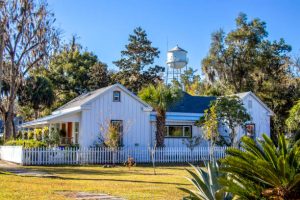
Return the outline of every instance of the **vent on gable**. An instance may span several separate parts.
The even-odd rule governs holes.
[[[248,109],[252,109],[252,100],[250,98],[248,101]]]

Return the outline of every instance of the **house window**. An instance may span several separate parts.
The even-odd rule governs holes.
[[[111,126],[113,126],[118,131],[119,137],[119,145],[122,146],[123,144],[123,136],[122,138],[123,132],[123,121],[121,120],[111,120]]]
[[[74,130],[75,144],[78,144],[79,138],[79,122],[75,122],[74,125]]]
[[[255,137],[255,124],[246,124],[246,135],[249,137],[254,139]]]
[[[113,91],[113,101],[116,102],[120,102],[121,98],[121,94],[120,91]]]
[[[165,126],[165,137],[175,138],[182,137],[191,137],[192,135],[192,126],[175,125],[167,125],[169,126]]]

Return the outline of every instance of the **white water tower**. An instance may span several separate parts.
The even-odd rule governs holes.
[[[177,46],[173,48],[167,52],[167,60],[166,65],[167,63],[166,76],[166,82],[167,84],[171,82],[169,81],[176,80],[180,82],[181,82],[181,75],[183,72],[183,71],[187,69],[188,58],[187,57],[187,51],[181,48],[177,45]]]

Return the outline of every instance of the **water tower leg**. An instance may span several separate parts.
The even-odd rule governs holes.
[[[169,67],[167,67],[166,74],[166,78],[165,83],[167,86],[168,82],[169,76],[168,78],[169,74]]]

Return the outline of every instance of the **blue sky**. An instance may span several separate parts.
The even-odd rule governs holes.
[[[113,0],[106,1],[101,0],[48,0],[50,8],[55,14],[57,25],[63,32],[63,37],[66,42],[75,34],[80,37],[79,42],[90,51],[94,52],[98,56],[101,61],[106,63],[113,68],[112,61],[117,60],[120,56],[120,52],[128,41],[128,35],[132,32],[135,27],[140,26],[147,31],[149,39],[153,42],[153,46],[158,47],[161,52],[160,58],[156,60],[156,64],[165,65],[167,47],[171,48],[177,44],[188,51],[189,62],[189,66],[199,71],[201,67],[201,61],[207,54],[209,49],[211,33],[221,28],[227,32],[235,27],[235,19],[239,12],[243,12],[247,14],[249,19],[257,17],[261,19],[267,23],[267,28],[270,40],[277,40],[282,37],[293,47],[292,56],[300,54],[300,1],[294,0],[197,0]]]

